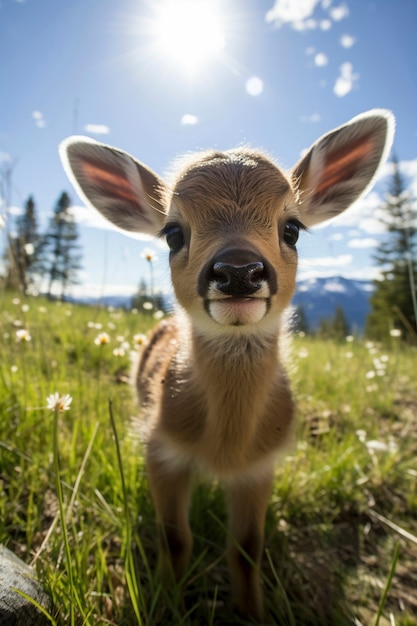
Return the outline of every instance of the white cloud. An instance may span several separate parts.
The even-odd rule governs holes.
[[[354,36],[347,34],[345,34],[341,36],[340,41],[341,46],[347,49],[351,48],[354,44],[355,44],[356,40]]]
[[[331,241],[341,241],[344,239],[344,235],[340,233],[335,233],[329,236],[328,235],[328,240]]]
[[[88,133],[92,134],[101,135],[107,134],[111,131],[110,130],[108,126],[103,124],[87,124],[84,126],[84,130]]]
[[[319,28],[324,31],[329,30],[332,26],[332,21],[339,21],[345,18],[349,15],[349,10],[346,4],[342,4],[336,7],[331,7],[331,0],[295,0],[275,0],[273,7],[267,12],[265,18],[268,23],[273,23],[275,27],[280,27],[284,24],[290,24],[295,30],[302,31],[311,30]],[[315,9],[321,4],[322,11],[329,11],[329,17],[319,20],[314,18]]]
[[[162,249],[167,249],[167,245],[164,239],[159,239],[143,233],[138,232],[126,231],[117,227],[106,219],[95,209],[81,205],[74,205],[70,207],[70,213],[73,215],[75,222],[79,224],[83,227],[114,231],[121,233],[124,235],[134,239],[147,242],[152,241],[154,245]]]
[[[336,96],[343,97],[347,95],[354,87],[357,83],[359,79],[359,75],[353,72],[353,65],[349,62],[344,62],[340,67],[340,74],[335,83],[333,90]]]
[[[108,284],[104,285],[99,283],[84,283],[80,285],[75,285],[71,287],[71,295],[76,298],[101,298],[105,296],[118,296],[122,297],[125,296],[129,297],[137,293],[137,286],[116,284]]]
[[[328,63],[328,58],[326,54],[321,52],[315,55],[314,60],[315,65],[319,67],[326,66]]]
[[[345,269],[339,268],[336,273],[331,267],[321,270],[317,268],[300,268],[296,278],[299,280],[303,280],[317,278],[327,278],[334,277],[335,275],[352,280],[365,280],[370,281],[381,278],[380,268],[373,266],[364,266],[366,267],[356,268],[349,267]]]
[[[245,87],[248,94],[255,97],[259,95],[263,92],[263,81],[257,76],[251,76],[247,81]]]
[[[359,238],[350,240],[347,244],[349,248],[364,249],[377,247],[379,245],[379,241],[377,239],[368,237],[366,238]]]
[[[4,152],[0,152],[0,163],[10,163],[12,159],[11,155],[8,153]]]
[[[301,258],[299,264],[300,268],[304,268],[319,267],[323,268],[328,267],[343,267],[352,264],[353,260],[353,256],[350,254],[343,254],[338,256],[318,257],[313,259],[309,259]]]
[[[32,112],[32,116],[35,121],[36,126],[39,128],[43,128],[46,126],[46,122],[44,119],[43,115],[40,111],[36,110]]]
[[[24,214],[24,210],[22,207],[14,206],[12,205],[7,208],[7,212],[9,215],[16,216],[20,216]]]
[[[275,0],[274,6],[266,13],[266,22],[273,23],[278,27],[285,23],[290,23],[295,24],[303,21],[311,17],[319,0]]]
[[[305,115],[301,116],[300,120],[303,122],[308,122],[317,123],[321,121],[321,117],[320,114],[316,113],[314,113],[310,115]]]
[[[341,6],[330,8],[329,11],[330,17],[335,21],[339,21],[345,18],[349,15],[349,11],[348,6],[344,4],[340,5]]]
[[[323,19],[325,20],[321,20],[319,25],[321,30],[326,31],[332,28],[332,24],[331,20],[327,19]]]
[[[185,126],[190,125],[196,125],[199,121],[197,116],[193,114],[185,114],[181,117],[180,124]]]

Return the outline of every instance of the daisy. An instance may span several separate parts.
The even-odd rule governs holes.
[[[47,408],[52,411],[56,411],[61,412],[69,410],[72,401],[72,397],[68,394],[61,397],[57,391],[47,397]]]
[[[31,336],[28,330],[24,329],[20,329],[16,331],[16,341],[19,342],[25,343],[26,342],[30,342],[31,340]]]
[[[98,335],[94,341],[95,344],[98,345],[105,345],[109,343],[110,342],[110,338],[108,334],[104,332]]]

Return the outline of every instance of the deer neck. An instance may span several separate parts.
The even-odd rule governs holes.
[[[194,334],[193,345],[196,382],[205,401],[206,407],[206,420],[202,456],[206,456],[208,463],[215,465],[217,469],[241,465],[247,463],[253,449],[262,418],[265,414],[273,384],[277,377],[278,359],[278,336],[261,337],[252,335],[237,334],[231,337],[210,339]]]

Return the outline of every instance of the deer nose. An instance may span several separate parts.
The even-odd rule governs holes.
[[[215,262],[212,269],[212,276],[216,283],[217,288],[225,294],[237,297],[251,295],[260,289],[263,281],[265,280],[265,269],[264,265],[260,260],[243,265],[239,265],[223,262]]]

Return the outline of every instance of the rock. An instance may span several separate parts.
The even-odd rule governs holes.
[[[48,610],[50,603],[49,599],[36,578],[36,572],[5,547],[0,544],[0,626],[50,626],[50,621],[36,606],[14,590],[18,589],[34,600],[41,606]]]

